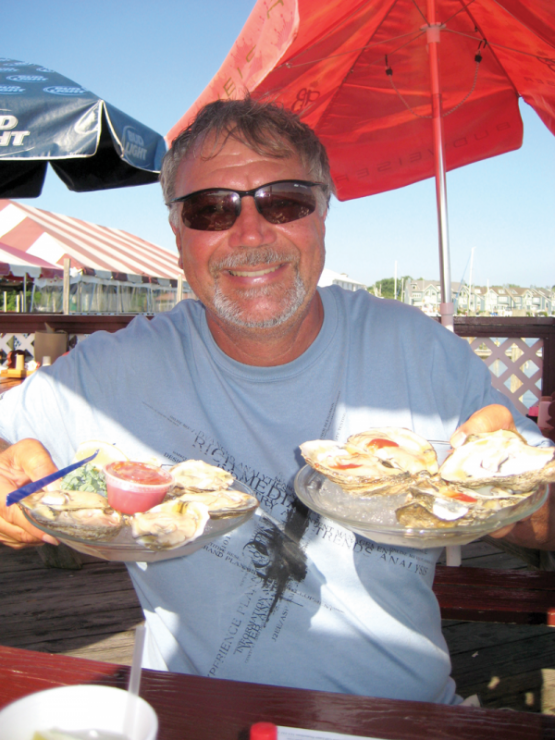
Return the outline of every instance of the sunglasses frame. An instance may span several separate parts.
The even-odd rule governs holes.
[[[280,225],[269,220],[260,209],[256,196],[257,192],[265,188],[284,183],[309,187],[325,187],[323,183],[311,181],[293,179],[287,180],[283,179],[266,183],[255,188],[246,191],[236,189],[221,187],[215,187],[203,189],[172,199],[169,205],[186,202],[189,199],[199,195],[218,192],[231,193],[239,196],[239,202],[234,201],[235,209],[235,219],[231,225],[225,229],[217,229],[222,231],[229,230],[235,223],[241,212],[242,199],[245,197],[253,197],[257,211],[270,223],[276,225]],[[282,223],[291,223],[307,216],[300,217]],[[315,198],[315,207],[308,215],[316,210],[317,205],[317,199]],[[211,229],[193,229],[196,230],[204,230],[211,231]],[[186,228],[193,228],[190,225]]]

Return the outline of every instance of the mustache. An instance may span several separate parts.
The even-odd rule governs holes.
[[[276,250],[270,247],[258,247],[258,248],[235,253],[211,262],[209,267],[211,274],[223,270],[233,270],[241,267],[265,265],[280,263],[281,264],[295,261],[295,256],[290,253]]]

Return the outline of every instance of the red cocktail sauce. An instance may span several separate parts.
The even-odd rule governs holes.
[[[124,480],[131,481],[147,485],[163,485],[171,482],[172,478],[170,474],[162,470],[145,463],[126,461],[112,463],[110,466],[110,473],[115,477]]]
[[[105,472],[108,502],[112,508],[126,514],[132,514],[146,511],[161,503],[173,482],[173,478],[170,473],[147,463],[128,461],[118,461],[106,465]]]

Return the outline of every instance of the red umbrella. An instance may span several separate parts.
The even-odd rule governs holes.
[[[213,81],[166,137],[169,143],[192,119],[200,107],[214,99],[240,97],[248,90],[254,98],[278,101],[294,111],[315,130],[327,148],[339,200],[345,200],[391,190],[435,175],[438,207],[442,293],[442,322],[452,326],[452,313],[445,186],[445,171],[519,148],[522,143],[522,122],[517,101],[520,96],[532,107],[555,135],[555,3],[551,0],[426,0],[371,0],[258,0],[240,35]]]

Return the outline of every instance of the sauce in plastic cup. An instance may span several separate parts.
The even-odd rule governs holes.
[[[118,461],[107,464],[104,469],[106,481],[108,502],[112,508],[126,514],[132,514],[146,511],[161,503],[173,482],[171,473],[153,465],[147,463],[127,461]]]

